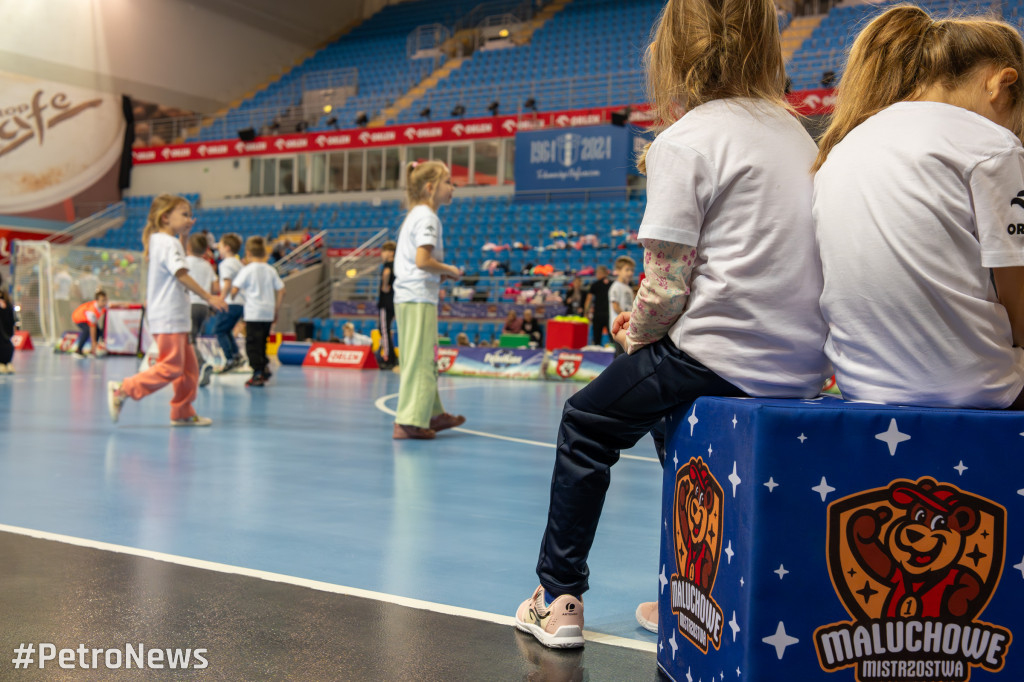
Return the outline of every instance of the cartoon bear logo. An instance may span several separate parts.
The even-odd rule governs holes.
[[[914,481],[899,478],[883,488],[865,491],[837,500],[829,506],[827,559],[834,589],[853,620],[821,626],[815,630],[815,645],[821,667],[828,672],[855,666],[857,680],[912,679],[922,681],[967,682],[974,666],[993,672],[1001,671],[1013,634],[1005,628],[978,620],[988,604],[1000,580],[1004,564],[1006,509],[997,503],[927,476]]]
[[[676,546],[679,566],[684,578],[695,584],[705,591],[710,592],[716,571],[721,518],[720,509],[723,497],[721,489],[703,461],[698,458],[685,467],[686,475],[677,477],[676,502]]]
[[[723,623],[722,610],[711,596],[719,565],[723,524],[723,508],[724,498],[722,487],[700,457],[692,459],[677,472],[673,506],[676,570],[671,577],[672,593],[672,612],[677,616],[679,631],[694,643],[702,652],[707,653],[709,642],[719,649]]]
[[[871,577],[889,588],[882,611],[885,617],[961,618],[976,615],[980,609],[983,582],[975,571],[961,562],[967,549],[967,538],[978,528],[980,513],[969,499],[950,486],[938,486],[933,479],[923,479],[918,485],[898,483],[890,487],[889,506],[862,509],[853,514],[848,527],[850,547],[857,561]],[[894,519],[894,509],[900,513]]]

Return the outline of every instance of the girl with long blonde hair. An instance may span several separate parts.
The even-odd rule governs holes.
[[[182,197],[167,194],[156,197],[152,203],[143,233],[144,252],[148,260],[147,298],[146,317],[159,353],[157,362],[147,369],[122,381],[108,381],[108,406],[112,421],[117,422],[124,403],[128,398],[139,400],[170,383],[174,388],[170,417],[172,426],[206,426],[212,423],[210,419],[198,416],[192,404],[196,396],[199,372],[198,364],[189,336],[191,329],[191,308],[188,291],[195,293],[216,310],[226,309],[223,299],[203,289],[189,274],[183,242],[195,221],[190,203]]]
[[[821,308],[830,328],[826,351],[835,368],[838,386],[845,397],[875,402],[926,406],[1024,409],[1024,185],[1024,88],[1020,79],[1024,66],[1024,42],[1011,25],[985,18],[934,19],[920,7],[904,6],[890,9],[869,23],[855,39],[838,89],[836,109],[817,156],[813,209],[824,277]]]
[[[648,54],[649,92],[664,129],[648,148],[643,159],[648,179],[646,210],[638,233],[644,248],[645,277],[630,312],[621,312],[611,325],[614,338],[628,352],[566,402],[559,431],[547,524],[536,569],[541,584],[516,612],[516,625],[550,647],[582,647],[583,605],[579,598],[589,588],[587,560],[614,465],[621,449],[632,447],[670,413],[678,413],[702,395],[807,398],[819,393],[828,366],[822,351],[826,330],[817,305],[822,283],[810,216],[811,177],[808,172],[817,148],[784,102],[785,77],[775,7],[772,0],[669,0],[659,19]],[[642,626],[657,630],[657,605],[648,602],[636,610]],[[655,440],[663,457],[664,446],[656,430]]]
[[[406,171],[407,195],[409,211],[400,228],[394,259],[394,300],[401,352],[399,401],[393,431],[393,439],[433,439],[438,431],[455,427],[465,422],[465,417],[445,412],[437,387],[437,373],[434,354],[437,341],[437,309],[442,278],[457,279],[463,274],[459,268],[444,262],[443,228],[437,211],[440,207],[451,203],[453,192],[451,173],[444,163],[436,161],[408,164]]]

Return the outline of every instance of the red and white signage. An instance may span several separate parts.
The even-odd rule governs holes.
[[[26,351],[34,349],[29,332],[24,330],[20,331],[16,331],[11,338],[12,343],[16,351]]]
[[[377,369],[378,367],[375,357],[370,346],[352,346],[334,343],[326,343],[318,342],[312,344],[302,364],[307,367],[323,367],[347,369]]]
[[[363,128],[261,137],[249,142],[238,140],[225,140],[133,149],[134,164],[143,164],[220,159],[306,152],[320,152],[390,146],[513,137],[517,131],[604,124],[609,122],[613,113],[622,113],[624,106],[617,106],[531,114],[522,116],[499,116],[465,120],[461,119],[375,128]],[[791,93],[787,98],[802,116],[830,113],[834,100],[833,90],[813,90]],[[646,128],[653,123],[653,114],[648,104],[630,105],[629,123]]]

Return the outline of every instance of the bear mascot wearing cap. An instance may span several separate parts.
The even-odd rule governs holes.
[[[918,482],[900,481],[889,487],[889,505],[860,510],[851,517],[847,530],[850,534],[849,544],[859,564],[876,580],[890,587],[883,612],[888,618],[970,618],[983,604],[976,603],[982,596],[983,580],[959,561],[965,551],[967,538],[978,527],[979,513],[968,498],[951,486],[939,485],[932,479],[924,478]]]

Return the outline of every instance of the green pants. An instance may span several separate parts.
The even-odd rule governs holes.
[[[400,303],[395,305],[400,345],[400,387],[396,423],[424,428],[429,428],[430,419],[444,412],[437,386],[437,371],[435,359],[435,347],[437,343],[437,305],[430,303]]]

